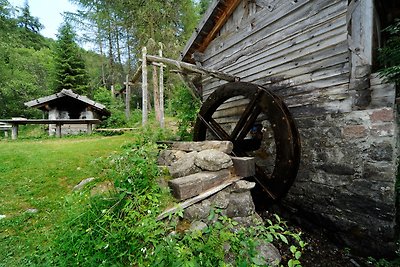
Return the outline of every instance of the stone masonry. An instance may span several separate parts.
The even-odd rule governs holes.
[[[244,177],[254,175],[255,171],[253,158],[231,158],[227,153],[231,152],[233,146],[231,142],[185,142],[180,144],[176,143],[170,147],[175,149],[169,149],[161,151],[158,162],[161,165],[167,166],[173,179],[168,182],[173,194],[178,200],[183,201],[198,196],[205,191],[212,189],[235,176],[240,176]],[[258,225],[264,222],[255,210],[255,205],[250,191],[255,187],[255,183],[242,180],[238,180],[222,190],[217,192],[201,201],[187,207],[184,211],[184,220],[190,221],[189,231],[193,231],[205,229],[209,225],[217,221],[219,216],[226,216],[237,222],[241,226],[245,227]],[[268,262],[270,266],[278,266],[281,260],[281,256],[278,250],[271,244],[261,242],[257,250],[257,257],[261,257]],[[210,215],[213,210],[218,210],[211,219]],[[229,262],[229,247],[226,252],[227,254],[227,262]],[[177,150],[179,148],[184,150]]]
[[[398,163],[398,156],[396,138],[398,134],[395,124],[395,111],[391,108],[380,108],[371,110],[360,110],[345,114],[331,114],[310,118],[298,118],[297,122],[302,138],[302,159],[300,169],[295,183],[284,201],[286,205],[299,214],[308,214],[308,219],[317,222],[331,230],[345,245],[365,253],[369,251],[383,255],[393,252],[395,247],[396,209],[396,175]]]

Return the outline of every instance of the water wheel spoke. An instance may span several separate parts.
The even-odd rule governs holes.
[[[218,133],[222,138],[223,140],[227,140],[230,141],[231,139],[229,134],[221,127],[219,123],[212,118],[210,118],[210,122],[212,126],[216,129]]]
[[[234,140],[235,140],[237,136],[243,128],[245,124],[246,123],[253,112],[257,104],[259,99],[263,93],[265,91],[261,90],[258,90],[258,91],[251,100],[247,106],[245,110],[242,114],[239,120],[231,134],[231,139]]]
[[[210,118],[209,122],[205,119],[199,114],[198,113],[198,117],[206,126],[212,133],[214,136],[221,140],[230,140],[230,137],[226,132],[214,119]]]
[[[261,186],[263,191],[267,193],[273,200],[276,200],[278,198],[277,195],[268,188],[267,187],[265,184],[265,181],[260,181],[258,177],[264,177],[266,176],[264,172],[261,167],[260,167],[256,165],[256,176],[253,177],[256,182]]]
[[[242,131],[241,129],[240,135],[235,139],[238,141],[243,140],[249,132],[254,125],[254,124],[256,121],[258,116],[261,112],[262,111],[260,107],[258,106],[255,107],[255,108],[248,119],[244,125]]]

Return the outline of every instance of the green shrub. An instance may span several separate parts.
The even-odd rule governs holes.
[[[182,140],[191,140],[193,132],[193,126],[197,117],[198,112],[200,108],[200,103],[198,100],[194,99],[188,88],[183,85],[178,85],[174,90],[174,95],[171,101],[172,112],[178,119],[178,134]]]
[[[394,24],[384,29],[384,31],[391,35],[383,48],[379,49],[379,60],[384,67],[379,72],[382,77],[391,82],[400,83],[400,19],[396,19]]]

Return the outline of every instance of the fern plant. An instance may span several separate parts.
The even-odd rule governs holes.
[[[384,47],[379,49],[379,54],[378,58],[381,63],[384,67],[379,71],[381,77],[385,78],[385,80],[399,84],[400,80],[400,19],[396,19],[394,23],[390,26],[384,29],[383,31],[388,33],[390,36]]]

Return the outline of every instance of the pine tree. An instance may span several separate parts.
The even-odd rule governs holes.
[[[31,15],[28,1],[25,1],[25,6],[19,9],[19,14],[17,18],[16,17],[17,24],[20,30],[21,37],[24,41],[22,46],[29,48],[33,48],[36,50],[38,50],[45,46],[45,39],[39,33],[44,27],[40,22],[38,18]]]
[[[56,72],[55,91],[59,91],[63,89],[69,89],[79,94],[89,94],[89,78],[86,71],[85,61],[81,53],[80,49],[75,41],[76,35],[69,23],[65,23],[60,28],[57,37],[58,37],[55,48],[55,65]]]

